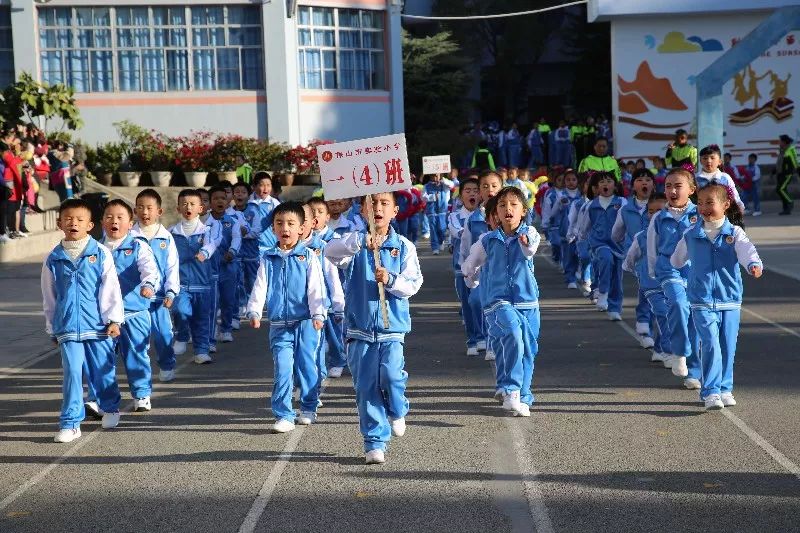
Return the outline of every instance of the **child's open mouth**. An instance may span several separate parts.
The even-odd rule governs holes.
[[[473,198],[471,198],[467,201],[470,206],[474,206],[474,205],[476,202],[477,201]]]

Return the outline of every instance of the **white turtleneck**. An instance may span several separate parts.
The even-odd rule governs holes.
[[[158,232],[161,226],[160,224],[156,223],[157,224],[152,224],[148,226],[138,226],[141,232],[148,241],[152,239]]]
[[[89,242],[90,236],[88,235],[82,239],[74,241],[62,240],[62,246],[70,259],[75,263],[78,257],[82,255]]]
[[[607,209],[611,203],[613,199],[613,197],[598,196],[598,200],[600,204],[603,209]]]
[[[114,250],[121,245],[122,242],[124,241],[125,237],[116,240],[114,240],[107,238],[106,239],[103,244],[113,251]]]
[[[720,232],[723,225],[726,219],[725,217],[716,220],[710,221],[704,221],[703,228],[709,240],[713,241],[717,236]]]
[[[670,205],[667,206],[668,211],[673,218],[677,220],[681,218],[688,208],[688,202],[685,206],[681,207],[674,207]]]
[[[647,207],[648,201],[647,199],[643,200],[637,199],[639,198],[634,197],[635,204],[637,208],[640,212]]]
[[[183,231],[184,235],[192,235],[196,230],[202,222],[198,216],[190,221],[182,218],[180,223]]]

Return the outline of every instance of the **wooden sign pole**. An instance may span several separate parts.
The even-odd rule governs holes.
[[[375,219],[372,199],[372,195],[369,194],[364,198],[367,205],[367,213],[369,226],[369,230],[374,246],[373,255],[376,268],[381,268],[380,253],[380,246],[377,241],[377,235],[375,225]],[[388,309],[385,294],[385,288],[383,283],[378,283],[379,303],[383,320],[384,329],[389,329],[389,324]]]

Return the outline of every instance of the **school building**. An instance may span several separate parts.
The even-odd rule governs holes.
[[[195,0],[181,4],[171,1],[99,0],[0,0],[0,87],[10,83],[23,71],[46,83],[64,83],[73,87],[86,126],[76,135],[91,144],[116,139],[113,123],[124,119],[173,135],[187,134],[191,129],[228,132],[297,144],[320,138],[341,141],[404,131],[400,11],[402,0]]]

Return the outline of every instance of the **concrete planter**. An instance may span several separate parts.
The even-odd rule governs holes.
[[[185,172],[185,176],[188,183],[190,187],[199,188],[204,187],[206,183],[208,172]]]
[[[138,186],[141,176],[141,172],[124,172],[119,172],[121,182],[123,186],[134,187]]]
[[[236,173],[235,171],[218,171],[217,174],[219,182],[227,181],[232,184],[234,184],[237,182]]]
[[[158,187],[165,187],[169,186],[172,176],[172,172],[168,171],[151,171],[150,173],[153,184]]]

